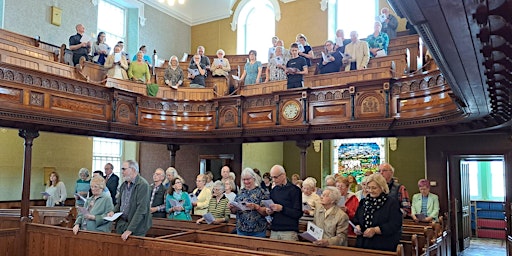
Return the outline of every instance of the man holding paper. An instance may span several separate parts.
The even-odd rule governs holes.
[[[270,197],[274,203],[265,209],[268,215],[272,215],[273,219],[271,225],[271,239],[298,241],[297,231],[298,232],[299,219],[303,216],[302,207],[302,193],[300,189],[287,180],[285,169],[280,165],[275,165],[271,168],[270,173],[275,185],[273,189],[270,192]]]
[[[118,234],[122,234],[121,238],[126,241],[130,235],[141,236],[145,236],[146,233],[152,225],[152,220],[149,207],[150,199],[150,190],[148,182],[143,177],[139,175],[139,167],[137,161],[129,160],[122,163],[122,173],[124,181],[119,190],[119,198],[113,212],[109,212],[108,216],[113,216],[115,212],[122,212],[122,214],[117,221],[116,230]]]
[[[87,60],[87,57],[90,51],[91,47],[91,41],[90,43],[91,38],[87,35],[85,33],[85,27],[81,24],[77,24],[76,27],[77,34],[76,35],[72,35],[69,39],[69,49],[72,50],[73,54],[73,61],[74,65],[78,64],[79,60],[82,56],[86,58]]]

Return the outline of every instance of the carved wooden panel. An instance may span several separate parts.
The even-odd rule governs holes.
[[[23,101],[23,90],[19,88],[12,88],[4,86],[0,86],[0,101],[6,101],[16,103],[20,103],[20,105]]]
[[[237,127],[238,123],[238,113],[237,109],[233,106],[222,106],[219,112],[219,128],[224,128]]]
[[[141,110],[140,116],[140,120],[139,125],[143,126],[156,127],[160,129],[181,130],[193,130],[202,131],[210,129],[214,126],[214,119],[212,114],[200,113],[192,113],[180,114],[169,112],[157,112],[151,111]]]
[[[313,124],[329,123],[345,121],[350,119],[350,108],[348,102],[331,102],[323,104],[315,103],[310,104],[310,123]]]
[[[28,94],[30,94],[29,99],[29,104],[33,106],[43,107],[44,105],[44,94],[42,93],[32,91]]]
[[[50,101],[50,109],[62,111],[71,112],[69,115],[78,115],[85,118],[94,116],[105,117],[106,115],[106,105],[90,102],[80,101],[76,99],[72,99],[61,97],[56,95],[52,95]],[[32,105],[32,98],[31,103]]]
[[[356,93],[355,108],[355,115],[356,119],[362,118],[366,118],[385,117],[385,102],[383,93],[380,91],[371,91],[367,92],[362,92]]]

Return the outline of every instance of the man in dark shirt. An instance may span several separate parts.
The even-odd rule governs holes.
[[[302,193],[300,189],[287,180],[285,169],[279,165],[275,165],[270,169],[270,174],[275,185],[270,192],[270,197],[273,202],[266,210],[267,214],[272,215],[271,232],[270,239],[285,240],[293,240],[297,242],[298,238],[297,234],[298,230],[299,220],[302,216]]]
[[[107,163],[104,167],[106,183],[106,186],[109,191],[114,205],[116,205],[117,201],[116,200],[117,190],[119,183],[119,177],[115,174],[113,172],[114,167],[112,163]]]
[[[157,168],[153,175],[153,179],[154,183],[150,187],[150,211],[153,217],[166,218],[165,206],[166,187],[162,184],[165,178],[165,173],[163,169]]]
[[[287,62],[286,67],[286,73],[288,78],[287,81],[287,89],[298,88],[303,87],[303,75],[308,74],[308,68],[306,60],[304,57],[298,55],[299,50],[298,49],[298,45],[295,43],[293,43],[290,48],[291,59]]]
[[[90,40],[85,40],[87,39],[82,40],[82,36],[84,38],[85,28],[82,24],[77,24],[76,27],[77,34],[76,35],[72,35],[69,39],[69,49],[72,50],[73,54],[73,61],[74,65],[78,64],[79,63],[79,59],[83,56],[87,59],[88,53],[90,52],[91,44]]]
[[[197,54],[193,56],[192,60],[193,62],[189,65],[188,72],[188,78],[192,80],[190,86],[190,87],[195,88],[204,88],[205,86],[206,70],[206,66],[202,63],[201,62],[201,56]]]

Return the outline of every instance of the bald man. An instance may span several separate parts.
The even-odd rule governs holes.
[[[400,202],[400,207],[404,217],[406,216],[410,216],[411,212],[411,206],[408,192],[404,186],[397,182],[394,178],[394,169],[389,163],[384,163],[379,166],[378,172],[385,178],[389,188],[389,192],[388,196],[395,198]]]
[[[73,54],[73,61],[74,65],[78,64],[80,59],[83,55],[87,61],[88,53],[89,53],[91,48],[91,43],[88,36],[86,35],[85,34],[85,29],[84,25],[80,24],[77,24],[75,28],[76,28],[77,34],[73,35],[69,38],[69,49],[72,50]]]

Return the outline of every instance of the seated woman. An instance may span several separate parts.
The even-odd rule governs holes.
[[[181,180],[179,178],[175,178],[171,180],[169,188],[167,191],[166,200],[166,210],[169,214],[168,218],[176,220],[192,220],[190,213],[192,209],[192,205],[188,193],[183,191],[182,188],[183,188]]]
[[[80,208],[77,218],[73,227],[73,233],[76,235],[80,229],[90,231],[105,232],[110,233],[112,230],[112,222],[103,219],[109,212],[114,210],[114,206],[112,202],[109,192],[104,192],[104,188],[106,187],[105,179],[101,176],[96,176],[91,179],[90,184],[92,195],[86,201],[83,208]]]
[[[213,76],[221,76],[228,77],[231,70],[230,64],[228,60],[229,59],[224,58],[225,54],[224,50],[220,49],[218,49],[216,55],[217,53],[217,58],[214,58],[214,60],[210,68],[211,71]]]
[[[224,195],[225,189],[224,185],[221,180],[217,180],[213,186],[212,193],[212,197],[210,200],[208,208],[208,213],[211,213],[215,219],[213,221],[211,224],[218,224],[228,222],[230,217],[230,210],[228,206],[230,200]],[[206,222],[204,217],[197,220],[196,223],[200,224],[202,222]]]
[[[193,62],[189,65],[188,72],[188,78],[192,80],[190,84],[190,87],[195,88],[204,88],[205,86],[206,70],[206,66],[202,63],[201,62],[201,56],[197,54],[193,56],[192,60]]]
[[[322,239],[313,242],[314,244],[322,246],[332,245],[347,246],[347,239],[349,218],[347,214],[337,206],[339,200],[341,196],[338,190],[334,187],[329,186],[324,189],[321,198],[321,204],[315,210],[314,219],[313,223],[324,230]]]
[[[206,187],[207,180],[207,176],[204,174],[199,174],[196,178],[196,189],[194,189],[192,193],[196,196],[197,200],[197,201],[193,203],[194,209],[194,215],[203,215],[207,213],[210,200],[212,196],[211,191],[208,187]]]
[[[57,172],[51,172],[49,176],[49,179],[45,190],[45,194],[43,195],[43,199],[46,200],[46,206],[49,207],[60,206],[64,205],[64,203],[67,197],[66,188],[63,182],[59,180],[59,176]]]
[[[265,82],[271,81],[286,80],[287,76],[285,72],[286,68],[286,63],[288,62],[288,58],[283,55],[283,49],[285,49],[281,46],[277,46],[276,48],[275,46],[275,51],[273,56],[270,60],[266,70],[266,77]]]
[[[438,220],[439,208],[439,201],[438,196],[430,192],[430,182],[426,179],[421,179],[418,183],[420,193],[414,194],[411,203],[411,215],[412,219],[416,222],[430,222]]]
[[[355,233],[357,234],[356,247],[368,249],[390,251],[395,251],[400,240],[402,224],[402,213],[398,201],[392,197],[388,197],[389,189],[385,178],[381,175],[377,173],[369,176],[367,186],[369,191],[369,195],[361,201],[358,208],[355,217],[351,220],[356,226]]]
[[[303,181],[302,186],[302,197],[303,211],[305,215],[309,216],[313,216],[317,207],[321,202],[320,197],[316,192],[316,188],[317,180],[312,177],[308,177]]]
[[[341,68],[342,64],[342,60],[343,58],[339,51],[335,51],[333,42],[329,40],[327,40],[324,45],[325,53],[322,53],[322,62],[319,63],[319,70],[320,74],[324,74],[328,73],[339,72]]]
[[[240,78],[241,81],[244,81],[244,85],[259,84],[261,81],[262,66],[261,62],[256,60],[257,52],[254,50],[250,50],[249,53],[249,61],[245,64],[243,72],[241,77]]]
[[[166,85],[170,86],[171,88],[176,89],[183,84],[183,82],[184,76],[183,71],[179,65],[178,59],[176,55],[172,55],[169,61],[169,64],[165,71],[164,77],[164,81]]]
[[[314,53],[311,47],[307,41],[307,40],[306,36],[302,34],[298,34],[296,37],[297,41],[297,44],[299,48],[299,52],[298,55],[303,57],[307,60],[306,61],[308,67],[311,66],[311,60],[315,58]]]
[[[267,222],[265,218],[267,215],[266,208],[262,206],[262,200],[269,200],[269,195],[264,189],[260,188],[261,180],[260,176],[255,173],[251,168],[245,168],[241,174],[242,187],[241,190],[234,201],[244,205],[249,209],[243,210],[230,203],[229,207],[232,213],[236,213],[236,231],[238,235],[260,237],[264,238],[266,235]]]
[[[122,55],[120,46],[116,45],[114,48],[114,54],[110,54],[107,58],[105,62],[104,67],[108,69],[107,76],[108,77],[120,79],[128,79],[128,76],[126,70],[128,70],[128,64],[126,58]]]
[[[128,75],[129,79],[146,84],[150,82],[150,73],[148,65],[143,61],[143,56],[144,56],[143,52],[139,51],[136,56],[137,57],[136,61],[132,61],[129,66],[128,73]]]
[[[387,53],[389,42],[389,38],[387,34],[383,32],[381,32],[382,24],[378,21],[377,20],[374,24],[374,33],[370,35],[365,39],[368,43],[371,58],[385,56],[387,55]]]
[[[93,57],[92,61],[101,65],[104,65],[105,61],[111,50],[111,48],[105,43],[106,41],[106,36],[105,32],[100,32],[97,37],[97,41],[93,44],[92,43],[91,53]]]

